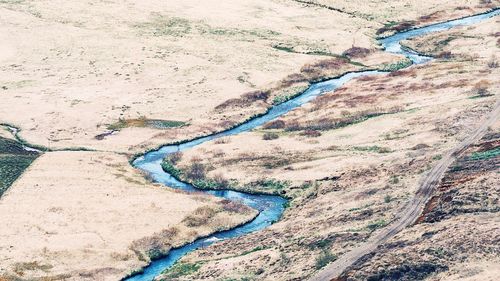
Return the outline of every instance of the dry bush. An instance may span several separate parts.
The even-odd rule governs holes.
[[[222,137],[224,138],[219,138],[214,141],[215,144],[225,144],[230,143],[230,138],[228,137]]]
[[[320,61],[310,64],[305,65],[300,69],[301,73],[305,74],[313,79],[315,78],[319,78],[322,74],[323,71],[328,70],[333,70],[338,69],[343,66],[349,63],[348,59],[342,58],[333,58],[329,59],[321,60]]]
[[[444,51],[439,53],[434,57],[441,59],[445,59],[447,60],[452,58],[453,56],[451,52],[449,51]]]
[[[179,229],[175,227],[171,227],[160,232],[156,233],[149,237],[146,237],[133,241],[130,247],[131,250],[137,255],[140,260],[146,260],[145,256],[153,259],[157,258],[166,253],[171,248],[171,244],[172,238],[179,234]]]
[[[398,32],[404,31],[410,29],[415,26],[415,22],[413,21],[403,21],[403,22],[391,24],[385,26],[377,30],[376,34],[379,35],[389,31],[393,31]]]
[[[220,122],[219,121],[218,126],[225,129],[234,127],[236,124],[236,122],[231,120],[224,120]]]
[[[367,76],[363,76],[356,78],[358,81],[373,81],[377,79],[378,78],[374,75],[365,75]]]
[[[368,56],[371,52],[371,50],[366,48],[361,47],[357,47],[353,46],[342,53],[342,55],[351,58],[362,58]]]
[[[243,94],[240,98],[235,98],[227,100],[224,102],[220,104],[215,107],[215,110],[220,110],[228,108],[237,107],[244,108],[257,101],[266,101],[271,93],[268,91],[263,91],[257,90],[259,91],[254,91]]]
[[[280,85],[279,88],[284,88],[289,87],[294,84],[305,82],[309,81],[308,80],[303,74],[295,73],[289,75],[280,81]]]
[[[183,153],[179,151],[177,152],[172,153],[167,156],[168,161],[175,165],[176,164],[182,159]]]
[[[263,140],[274,140],[279,138],[279,135],[275,133],[271,132],[265,132],[263,136]]]
[[[410,69],[399,70],[389,73],[388,76],[393,77],[401,77],[399,76],[408,77],[413,77],[413,78],[417,76],[415,68],[408,68]]]
[[[435,12],[429,15],[420,16],[419,18],[419,22],[427,22],[432,21],[436,19],[437,19],[438,15],[439,12]]]
[[[489,68],[498,68],[499,66],[499,64],[495,56],[493,56],[488,62],[487,64]]]
[[[297,121],[288,123],[285,128],[285,131],[304,131],[308,130],[317,131],[322,131],[336,129],[343,127],[361,122],[373,117],[379,116],[385,114],[391,114],[403,111],[403,107],[396,106],[388,109],[389,110],[384,110],[380,108],[376,108],[368,110],[365,110],[353,113],[347,114],[341,118],[322,118],[318,120],[314,120],[306,122],[305,124],[301,124]]]
[[[203,206],[198,208],[191,214],[185,217],[183,221],[187,226],[192,227],[197,227],[208,223],[212,217],[213,218],[217,213],[217,211],[212,208],[207,206]]]
[[[347,90],[347,88],[338,88],[332,95],[331,93],[321,96],[318,97],[311,102],[313,106],[311,110],[311,111],[315,111],[321,109],[325,107],[329,104],[331,104],[342,97],[341,93]]]
[[[242,99],[247,102],[252,102],[260,100],[267,100],[269,97],[270,92],[268,91],[254,91],[246,93],[242,97]]]
[[[228,181],[223,175],[219,173],[220,174],[216,174],[213,178],[213,181],[217,184],[218,188],[228,188],[230,185],[229,179]]]
[[[301,131],[300,135],[310,137],[318,137],[322,135],[321,132],[320,132],[316,130],[306,130],[302,132]]]
[[[198,161],[193,159],[193,160],[190,165],[186,174],[186,175],[189,179],[196,180],[200,180],[205,178],[206,174],[206,168],[204,164]]]
[[[281,120],[276,120],[267,123],[262,127],[265,129],[281,129],[285,127],[285,122]]]
[[[223,150],[219,149],[215,150],[213,152],[213,157],[216,158],[220,158],[225,156],[225,152]]]
[[[250,210],[250,208],[249,208],[243,204],[233,201],[226,199],[223,200],[218,203],[221,204],[224,211],[226,211],[234,213],[245,214],[249,212]]]
[[[481,80],[475,84],[472,90],[475,95],[482,96],[488,96],[490,93],[488,89],[490,85],[490,82],[486,80]]]

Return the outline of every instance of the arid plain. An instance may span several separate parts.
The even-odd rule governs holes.
[[[358,78],[255,130],[205,143],[166,160],[181,173],[181,179],[199,186],[280,195],[290,200],[281,219],[265,229],[192,252],[156,280],[307,280],[392,222],[418,189],[421,180],[444,155],[471,134],[495,108],[500,87],[498,16],[474,25],[436,33],[402,42],[406,47],[437,58],[430,63],[408,67],[408,58],[384,52],[376,39],[403,30],[486,12],[499,7],[500,1],[333,1],[254,0],[244,1],[52,1],[0,0],[0,215],[0,280],[120,280],[176,247],[206,235],[240,225],[255,218],[257,211],[243,205],[200,193],[184,192],[152,182],[150,176],[129,165],[133,157],[163,145],[229,129],[304,91],[311,83],[355,71],[378,69],[393,72]],[[500,124],[496,122],[480,140],[460,152],[416,222],[347,270],[338,280],[495,280],[499,265],[498,174]]]

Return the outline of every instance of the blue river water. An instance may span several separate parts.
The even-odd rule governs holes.
[[[309,102],[319,96],[335,90],[354,78],[362,76],[383,74],[387,72],[373,71],[364,71],[345,74],[340,77],[313,84],[302,94],[284,103],[274,106],[265,114],[242,124],[232,129],[200,138],[178,145],[166,145],[155,151],[149,152],[133,161],[133,165],[151,175],[155,181],[170,187],[190,191],[204,192],[219,197],[239,201],[259,211],[258,216],[250,222],[227,231],[216,233],[205,238],[201,238],[190,244],[171,250],[167,256],[154,261],[139,274],[126,278],[127,281],[151,281],[163,271],[169,268],[182,257],[192,251],[212,244],[216,242],[240,236],[263,229],[280,219],[285,207],[286,199],[279,196],[250,194],[242,192],[227,190],[199,190],[189,184],[177,180],[161,168],[161,162],[167,155],[175,152],[187,150],[203,143],[227,136],[234,135],[251,130],[277,118],[302,105]],[[401,47],[400,42],[410,38],[449,29],[457,26],[474,24],[500,14],[500,10],[497,9],[487,13],[436,24],[395,34],[378,41],[387,52],[406,55],[415,65],[431,61],[432,57],[424,56]]]

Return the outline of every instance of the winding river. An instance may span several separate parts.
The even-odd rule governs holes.
[[[304,93],[284,103],[273,107],[264,115],[255,118],[232,129],[197,139],[178,145],[166,145],[155,151],[149,152],[133,161],[133,165],[151,175],[155,181],[171,187],[189,191],[200,191],[191,185],[178,180],[162,170],[161,165],[162,159],[169,154],[179,151],[187,150],[208,141],[227,136],[234,135],[251,130],[277,118],[325,93],[333,91],[355,77],[383,74],[388,72],[372,71],[364,71],[345,74],[340,77],[311,85]],[[201,191],[219,197],[239,201],[259,211],[258,216],[253,220],[243,225],[227,231],[216,233],[205,238],[201,238],[190,244],[171,250],[167,256],[154,261],[139,274],[126,278],[127,281],[137,281],[152,280],[164,270],[169,268],[182,257],[192,251],[219,241],[244,235],[264,228],[279,220],[283,212],[286,200],[280,196],[262,195],[257,195],[229,190],[203,190]],[[471,25],[500,14],[500,10],[496,9],[487,13],[436,24],[395,34],[389,37],[379,40],[380,44],[384,47],[387,52],[406,55],[415,64],[427,63],[432,57],[424,56],[401,47],[400,42],[410,38],[426,34],[445,30],[462,25]]]

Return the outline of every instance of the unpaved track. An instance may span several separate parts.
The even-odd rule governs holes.
[[[500,99],[495,104],[492,111],[481,121],[481,125],[477,128],[463,141],[456,146],[443,157],[437,164],[421,181],[422,182],[415,195],[391,224],[374,235],[368,241],[357,248],[343,255],[339,259],[328,266],[318,274],[309,280],[316,281],[331,280],[338,277],[357,262],[361,258],[375,251],[378,246],[382,244],[415,221],[421,213],[425,204],[431,196],[440,180],[448,168],[463,151],[470,145],[481,139],[488,130],[488,127],[492,125],[500,116]]]

